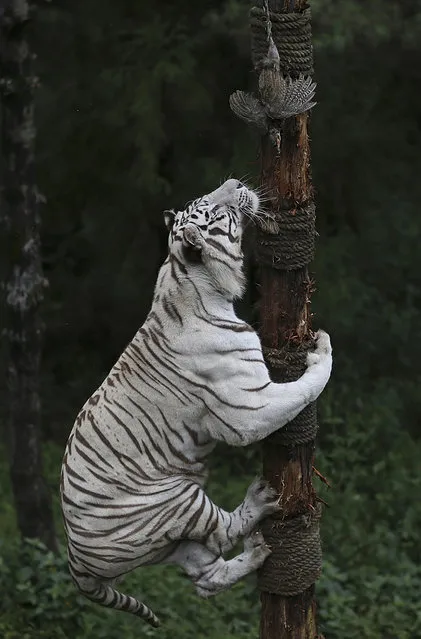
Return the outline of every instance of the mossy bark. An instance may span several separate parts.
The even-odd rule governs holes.
[[[54,527],[50,494],[42,475],[40,433],[40,411],[39,380],[42,339],[42,324],[40,314],[40,306],[46,281],[43,276],[40,251],[38,200],[34,169],[34,92],[37,82],[32,69],[33,58],[26,35],[29,18],[29,5],[25,0],[10,0],[0,14],[0,65],[2,70],[0,115],[1,119],[1,170],[2,184],[0,214],[0,242],[2,315],[1,332],[8,400],[10,473],[19,528],[23,537],[40,538],[50,549],[56,549],[57,545]]]

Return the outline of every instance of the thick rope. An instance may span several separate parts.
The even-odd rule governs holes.
[[[290,210],[283,210],[272,213],[279,230],[278,234],[270,234],[259,228],[255,251],[256,258],[260,264],[278,269],[291,270],[300,268],[311,262],[314,256],[316,231],[315,226],[315,207],[313,202],[309,202],[304,206]]]
[[[305,345],[301,343],[298,348],[288,344],[280,349],[269,348],[264,346],[262,350],[265,358],[273,372],[274,381],[291,382],[297,380],[305,371],[307,367],[306,358],[309,351],[313,350],[315,345],[314,340],[310,340]]]
[[[309,341],[308,343],[300,345],[298,349],[287,345],[281,349],[268,348],[263,346],[263,353],[272,373],[272,381],[289,382],[297,380],[305,371],[307,367],[306,361],[308,352],[314,349],[314,341]],[[305,408],[299,415],[285,426],[271,435],[271,440],[285,446],[291,446],[306,443],[315,439],[318,431],[316,404],[312,403]]]
[[[285,75],[296,77],[301,73],[306,76],[313,76],[313,55],[310,8],[307,8],[303,13],[285,13],[269,12],[269,18],[271,25],[271,34],[279,54],[281,71]],[[265,8],[252,7],[250,14],[252,60],[256,69],[260,70],[261,63],[268,53],[268,15]]]
[[[267,518],[260,524],[265,540],[273,551],[258,574],[258,585],[260,590],[284,596],[292,596],[304,591],[317,581],[321,573],[322,559],[320,533],[319,529],[321,513],[321,507],[319,503],[313,511],[288,519],[281,520]]]

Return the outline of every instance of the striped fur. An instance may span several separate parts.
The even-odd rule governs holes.
[[[115,580],[141,565],[166,562],[181,566],[194,583],[199,594],[206,597],[223,590],[261,565],[270,552],[259,533],[253,532],[260,519],[277,509],[276,496],[263,480],[256,480],[249,488],[244,500],[236,510],[228,513],[214,504],[203,490],[206,474],[205,460],[218,441],[240,447],[262,439],[291,420],[324,389],[331,372],[331,349],[328,334],[319,331],[316,351],[309,358],[307,371],[296,383],[272,384],[263,360],[260,342],[253,329],[235,316],[233,300],[242,294],[244,283],[241,241],[245,217],[258,215],[259,197],[236,180],[229,180],[212,193],[191,203],[184,212],[167,212],[166,219],[169,230],[169,254],[159,273],[152,308],[145,322],[102,383],[80,411],[68,441],[62,466],[61,485],[62,508],[67,536],[70,573],[81,592],[97,603],[130,612],[157,626],[159,621],[150,609],[138,600],[115,590]],[[222,556],[244,536],[244,552],[227,562]]]

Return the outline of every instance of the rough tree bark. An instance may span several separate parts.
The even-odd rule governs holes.
[[[286,271],[262,266],[260,272],[260,335],[264,346],[280,349],[292,336],[297,343],[305,340],[310,335],[310,318],[309,299],[311,291],[311,283],[307,267]],[[312,188],[310,170],[310,150],[308,132],[308,115],[305,113],[285,121],[282,134],[282,141],[279,152],[267,136],[262,138],[261,155],[262,170],[261,181],[265,192],[269,192],[273,198],[271,206],[275,209],[288,207],[292,209],[312,198]],[[281,495],[282,517],[290,517],[305,513],[317,504],[312,482],[312,471],[314,452],[314,442],[289,447],[279,444],[275,438],[268,438],[263,445],[263,474]],[[298,595],[286,597],[266,592],[261,593],[261,616],[260,639],[316,639],[317,633],[313,585]],[[307,4],[306,0],[269,0],[269,10],[274,11],[301,11]]]
[[[57,548],[50,494],[42,475],[40,433],[39,371],[42,341],[42,325],[40,315],[40,306],[46,281],[43,276],[40,254],[38,198],[34,172],[34,152],[35,130],[33,117],[34,105],[34,92],[37,82],[32,69],[33,57],[26,36],[29,13],[27,0],[0,0],[0,63],[1,75],[0,98],[1,158],[0,247],[2,310],[1,334],[6,374],[9,420],[10,473],[19,527],[22,537],[39,538],[51,549]]]

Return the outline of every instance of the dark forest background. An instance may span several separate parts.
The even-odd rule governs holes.
[[[317,467],[329,478],[333,489],[316,488],[329,505],[323,518],[324,572],[317,588],[321,631],[327,639],[421,639],[421,508],[420,437],[421,405],[421,212],[421,2],[417,0],[312,0],[318,104],[311,116],[312,162],[319,230],[316,260],[312,266],[318,289],[313,297],[314,326],[330,331],[336,363],[332,380],[319,403],[320,421]],[[40,86],[36,96],[37,182],[46,200],[41,209],[43,266],[49,285],[43,307],[45,330],[41,380],[44,470],[53,495],[57,529],[62,538],[57,496],[60,456],[78,409],[100,382],[148,313],[156,274],[167,250],[162,213],[214,188],[230,174],[258,184],[258,138],[229,112],[228,97],[233,90],[254,88],[248,32],[248,3],[240,0],[165,1],[57,0],[40,4],[30,28]],[[56,556],[36,542],[17,543],[17,526],[8,475],[6,444],[0,458],[0,635],[8,639],[132,639],[155,633],[136,619],[96,607],[79,598],[67,574],[63,550]],[[258,595],[252,578],[221,597],[205,602],[198,599],[189,584],[170,568],[141,570],[126,580],[125,590],[141,596],[166,622],[159,637],[228,639],[257,637]],[[214,458],[210,493],[227,509],[238,504],[259,463],[259,448],[236,451],[220,448]],[[4,425],[8,406],[1,400],[0,416]],[[252,312],[246,300],[242,313]]]

